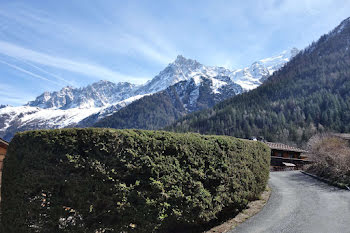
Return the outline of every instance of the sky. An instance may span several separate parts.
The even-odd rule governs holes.
[[[0,0],[0,104],[23,105],[45,91],[56,91],[66,86],[82,87],[100,80],[141,84],[154,77],[180,54],[188,58],[195,59],[202,64],[236,69],[248,66],[256,60],[277,55],[283,51],[294,47],[303,49],[321,36],[336,27],[341,21],[350,16],[350,0],[247,0],[243,1],[205,0],[178,0],[174,1],[142,0],[135,1],[131,0],[61,0],[57,1],[37,0]]]

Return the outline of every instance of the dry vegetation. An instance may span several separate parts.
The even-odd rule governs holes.
[[[337,136],[329,134],[320,134],[311,138],[308,144],[310,153],[309,157],[316,162],[308,168],[309,172],[328,179],[339,184],[346,185],[350,186],[350,150],[349,141],[343,139]]]

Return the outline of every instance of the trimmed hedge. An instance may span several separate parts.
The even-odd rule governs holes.
[[[88,129],[70,129],[31,131],[16,134],[10,144],[4,164],[2,196],[2,225],[4,232],[160,232],[170,232],[204,225],[242,210],[249,201],[256,199],[265,188],[269,174],[270,149],[262,143],[237,139],[225,136],[205,136],[191,133],[181,134],[159,131],[121,130],[86,128]]]

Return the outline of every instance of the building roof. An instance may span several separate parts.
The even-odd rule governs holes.
[[[269,142],[265,142],[270,148],[271,149],[279,150],[284,151],[290,151],[303,153],[307,153],[307,151],[305,151],[305,150],[294,147],[280,143]]]
[[[1,146],[5,146],[7,148],[9,144],[8,142],[0,138],[0,144]]]

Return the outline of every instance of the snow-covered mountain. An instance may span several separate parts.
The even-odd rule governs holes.
[[[233,81],[241,86],[246,90],[250,90],[255,88],[259,86],[268,76],[272,75],[275,71],[279,69],[292,58],[299,53],[299,49],[294,48],[293,49],[284,51],[279,55],[268,58],[262,59],[254,63],[250,66],[242,69],[238,69],[233,71],[233,75],[229,75]]]
[[[188,80],[195,76],[216,77],[220,80],[220,77],[229,77],[234,82],[242,86],[244,90],[250,90],[255,88],[263,82],[263,78],[271,75],[275,71],[279,69],[300,51],[294,47],[293,49],[284,51],[279,55],[257,61],[250,66],[242,69],[231,70],[223,67],[209,66],[203,65],[195,60],[185,58],[181,55],[177,56],[176,60],[168,65],[165,69],[139,89],[137,92],[141,94],[148,93],[154,93],[163,90],[172,85],[181,81]]]
[[[214,106],[215,104],[235,95],[239,94],[243,92],[243,90],[241,86],[233,82],[229,77],[225,76],[210,77],[210,76],[199,75],[193,77],[188,80],[182,81],[175,84],[171,86],[164,91],[175,94],[179,101],[183,106],[187,114],[188,113],[201,110],[210,107]]]
[[[214,77],[202,76],[195,76],[187,80],[182,81],[170,86],[164,90],[135,101],[124,108],[98,121],[94,126],[99,127],[122,128],[151,129],[149,130],[161,129],[189,113],[209,108],[222,101],[235,95],[243,92],[242,87],[235,83],[227,76]]]
[[[112,104],[107,104],[101,107],[86,107],[86,105],[67,109],[51,108],[44,108],[29,106],[28,105],[16,107],[8,106],[4,108],[0,108],[0,137],[9,140],[13,137],[14,133],[21,131],[37,129],[51,129],[77,126],[79,122],[81,122],[92,115],[98,114],[98,116],[93,123],[99,119],[109,115],[122,108],[134,101],[146,95],[137,95]]]
[[[126,82],[115,83],[107,81],[100,81],[83,88],[74,88],[69,86],[65,87],[59,91],[55,92],[45,92],[41,95],[37,97],[34,101],[30,101],[26,106],[39,107],[45,109],[58,109],[87,108],[96,108],[105,106],[109,104],[118,102],[126,99],[133,96],[133,92],[137,86],[133,84]]]
[[[0,108],[0,136],[8,140],[11,139],[15,132],[20,131],[34,129],[58,128],[78,126],[88,126],[105,117],[111,115],[136,100],[148,95],[162,91],[173,85],[183,81],[182,86],[192,95],[182,94],[188,98],[183,103],[187,113],[198,109],[198,101],[203,101],[198,95],[198,87],[204,82],[211,85],[205,85],[214,95],[210,98],[215,98],[219,101],[246,90],[252,89],[261,84],[266,77],[270,75],[276,70],[280,68],[296,54],[299,50],[293,49],[285,52],[278,56],[260,60],[245,68],[236,70],[230,70],[222,67],[208,66],[203,65],[195,60],[187,59],[180,55],[162,71],[156,76],[145,84],[138,86],[127,82],[115,83],[107,81],[100,81],[83,88],[66,87],[57,92],[45,92],[32,101],[23,106],[16,107],[6,106]],[[233,93],[226,93],[230,90]],[[193,87],[189,89],[189,85]]]

